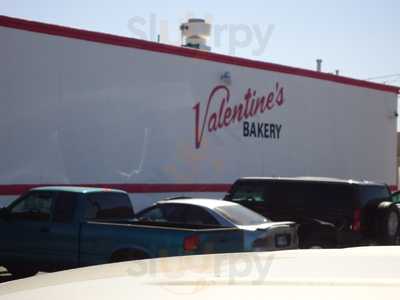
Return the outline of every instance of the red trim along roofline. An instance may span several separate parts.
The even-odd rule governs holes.
[[[125,37],[102,33],[37,22],[14,18],[0,15],[0,26],[34,32],[88,41],[119,46],[175,55],[210,61],[275,72],[317,79],[382,91],[400,94],[400,88],[395,86],[386,85],[324,73],[309,70],[270,63],[235,57],[174,46]]]

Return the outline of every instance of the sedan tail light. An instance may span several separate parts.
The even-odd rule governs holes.
[[[197,235],[193,235],[184,238],[184,242],[183,246],[185,251],[192,251],[198,249],[200,242],[199,238]]]

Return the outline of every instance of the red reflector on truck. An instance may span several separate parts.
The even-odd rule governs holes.
[[[353,219],[352,230],[357,232],[360,231],[361,227],[361,211],[360,209],[356,209],[354,212]]]
[[[193,236],[186,237],[184,240],[184,250],[187,251],[192,251],[197,249],[199,245],[199,237],[197,235],[193,235]]]

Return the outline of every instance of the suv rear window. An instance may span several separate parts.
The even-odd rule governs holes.
[[[99,192],[95,193],[90,193],[87,197],[87,204],[85,216],[87,220],[94,219],[100,220],[121,219],[129,219],[134,217],[134,212],[131,205],[128,195],[122,193],[112,192]]]
[[[367,185],[363,186],[360,186],[358,190],[359,192],[358,198],[360,199],[362,207],[363,206],[367,204],[368,204],[372,205],[384,201],[391,201],[390,198],[390,193],[387,187],[383,185]]]

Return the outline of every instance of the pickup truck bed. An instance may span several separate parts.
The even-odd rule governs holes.
[[[243,232],[236,228],[228,228],[216,226],[190,225],[163,223],[126,221],[126,222],[95,222],[82,223],[80,241],[81,239],[79,265],[87,265],[100,264],[106,262],[123,260],[125,255],[133,256],[136,258],[148,258],[194,254],[233,252],[239,252],[243,251]],[[189,245],[192,238],[192,245]]]

